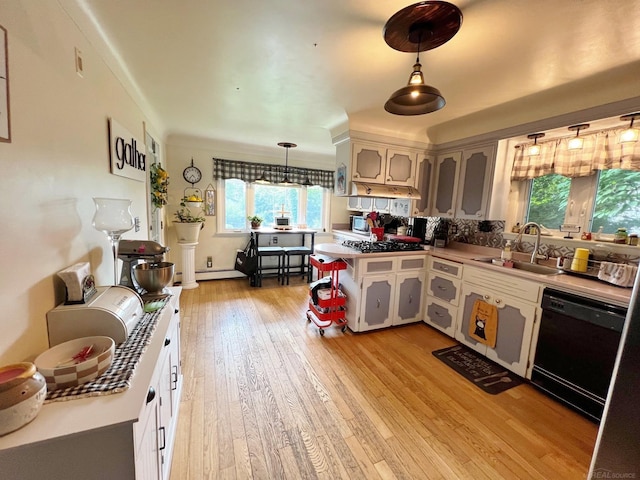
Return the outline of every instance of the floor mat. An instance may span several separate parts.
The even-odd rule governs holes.
[[[433,355],[467,379],[489,394],[497,394],[515,386],[519,385],[523,382],[522,378],[516,375],[471,349],[461,345],[455,346],[433,351]]]

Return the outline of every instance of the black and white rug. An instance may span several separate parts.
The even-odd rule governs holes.
[[[489,394],[497,394],[511,388],[523,383],[522,378],[476,352],[462,345],[457,345],[434,351],[433,355],[460,374],[465,378]]]

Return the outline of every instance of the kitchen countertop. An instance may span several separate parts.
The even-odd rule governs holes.
[[[426,246],[425,250],[392,252],[383,252],[363,253],[336,243],[323,243],[315,246],[315,252],[337,258],[365,258],[391,256],[400,256],[421,254],[430,255],[480,268],[494,270],[535,281],[552,288],[598,300],[628,307],[633,289],[620,287],[600,281],[577,276],[568,273],[555,275],[544,275],[473,260],[480,257],[500,257],[500,249],[458,243],[451,247],[441,248]],[[520,255],[525,262],[530,255],[514,252],[514,260],[520,260]]]

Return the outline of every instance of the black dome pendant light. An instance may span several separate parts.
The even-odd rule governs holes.
[[[289,185],[294,183],[289,179],[288,172],[288,153],[289,149],[297,147],[297,145],[293,143],[289,142],[281,142],[277,145],[286,149],[284,176],[280,183],[282,185]]]
[[[384,106],[385,110],[393,114],[406,116],[426,114],[439,110],[445,106],[445,99],[437,88],[425,84],[419,59],[419,52],[436,48],[450,40],[458,31],[462,22],[462,14],[458,7],[450,3],[442,1],[423,1],[400,10],[389,19],[385,25],[383,32],[384,39],[389,46],[397,50],[405,52],[417,52],[417,57],[407,85],[394,92]]]

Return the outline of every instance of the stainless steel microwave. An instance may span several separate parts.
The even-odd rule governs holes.
[[[353,215],[355,216],[351,216],[351,230],[356,233],[365,234],[369,234],[370,230],[367,220],[364,216],[357,216]]]

